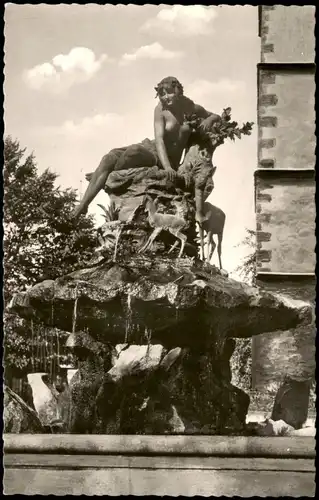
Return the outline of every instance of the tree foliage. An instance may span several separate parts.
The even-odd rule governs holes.
[[[3,218],[4,240],[3,246],[4,258],[4,291],[5,307],[15,292],[25,289],[44,279],[55,279],[85,265],[85,263],[91,256],[96,243],[96,231],[91,217],[83,216],[74,224],[71,213],[75,206],[77,195],[75,190],[56,186],[57,174],[47,169],[39,174],[33,154],[26,156],[26,150],[20,147],[19,142],[7,136],[4,141],[4,167],[3,171],[4,203]],[[39,326],[32,346],[32,330],[30,322],[6,312],[4,317],[5,337],[5,366],[17,369],[29,368],[32,360],[40,366],[43,359],[40,350],[52,345],[52,341],[48,342],[51,334],[43,327]]]
[[[64,332],[20,317],[15,314],[4,312],[4,318],[5,332],[4,341],[5,355],[4,359],[5,375],[18,377],[25,373],[38,372],[44,372],[52,374],[56,374],[59,370],[59,365],[64,364],[69,364],[73,357],[65,351],[64,346],[69,332]]]
[[[233,379],[232,382],[237,386],[244,390],[249,391],[251,388],[251,374],[252,352],[252,339],[236,339],[236,348],[231,359],[231,367]],[[238,246],[245,246],[249,251],[235,271],[241,276],[244,281],[251,285],[255,285],[256,279],[256,254],[257,248],[256,235],[256,231],[250,229],[246,229],[246,235],[242,241]]]
[[[256,280],[256,260],[257,250],[256,231],[246,228],[246,235],[242,241],[238,246],[245,246],[249,251],[235,271],[238,272],[242,279],[250,284],[254,285]]]
[[[72,189],[63,190],[55,185],[58,175],[48,169],[39,175],[33,154],[25,157],[25,150],[20,147],[19,142],[8,137],[4,140],[4,169],[3,173],[4,193],[4,216],[3,220],[4,232],[4,285],[5,299],[9,300],[13,293],[34,284],[43,278],[52,279],[70,272],[79,267],[88,259],[96,243],[94,225],[91,218],[82,216],[76,224],[72,221],[71,214],[76,202],[76,191]]]

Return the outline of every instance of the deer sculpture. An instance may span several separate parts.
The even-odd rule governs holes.
[[[103,209],[106,222],[97,231],[97,236],[100,246],[94,251],[98,254],[113,249],[113,262],[116,262],[118,247],[120,238],[124,229],[128,225],[133,221],[140,206],[139,204],[132,212],[125,223],[118,218],[119,213],[119,209],[116,207],[114,202],[111,203],[108,209],[102,205],[98,204],[99,207]]]
[[[148,222],[154,229],[147,241],[139,251],[141,253],[148,249],[158,235],[164,230],[168,231],[178,239],[182,243],[178,257],[182,256],[187,239],[187,236],[182,231],[188,228],[189,223],[183,216],[183,214],[178,212],[175,215],[171,214],[158,213],[156,203],[146,194],[146,210],[148,213]],[[168,253],[169,253],[176,247],[173,245]]]
[[[217,235],[217,249],[219,264],[220,269],[222,269],[221,254],[222,256],[222,247],[223,233],[225,224],[226,216],[224,212],[219,208],[215,206],[208,202],[204,202],[204,210],[207,218],[202,224],[202,228],[207,235],[207,261],[210,262],[216,247],[216,244],[214,240],[214,235]],[[205,260],[205,255],[202,255],[203,260]]]

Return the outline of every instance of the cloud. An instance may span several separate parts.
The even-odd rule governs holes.
[[[225,78],[217,81],[210,81],[203,79],[199,79],[194,81],[189,85],[187,87],[187,93],[190,97],[196,101],[200,101],[207,98],[213,97],[220,98],[221,94],[226,96],[229,94],[235,94],[241,91],[245,88],[245,82],[238,80],[232,80]]]
[[[217,17],[217,8],[213,7],[208,7],[200,5],[185,6],[179,5],[174,5],[171,7],[167,7],[160,9],[156,16],[150,19],[143,24],[140,29],[143,32],[148,32],[152,33],[157,32],[161,32],[164,34],[171,34],[175,36],[182,36],[205,35],[212,33],[212,21]]]
[[[104,114],[99,114],[86,117],[79,121],[67,120],[59,126],[50,126],[43,128],[36,133],[41,133],[42,129],[43,134],[47,136],[50,135],[68,137],[69,139],[80,138],[90,138],[100,132],[110,133],[113,130],[124,126],[124,117],[115,113],[108,113]]]
[[[74,152],[74,146],[81,157],[81,163],[83,160],[83,155],[88,155],[88,157],[96,157],[101,156],[111,149],[137,143],[146,137],[151,137],[153,131],[152,122],[147,120],[152,119],[152,114],[142,108],[134,112],[121,114],[108,112],[89,116],[76,120],[70,118],[59,124],[36,127],[32,128],[32,135],[37,138],[41,137],[41,143],[50,143],[51,145],[62,144],[61,148],[71,148]]]
[[[135,61],[143,59],[149,59],[154,60],[156,59],[169,60],[177,58],[182,57],[183,53],[179,51],[173,51],[165,49],[160,43],[154,42],[153,44],[147,45],[142,46],[135,51],[130,54],[126,53],[121,57],[120,64],[123,65],[128,64]]]
[[[89,80],[101,69],[103,62],[108,59],[107,55],[103,54],[97,59],[93,51],[84,47],[75,47],[67,54],[60,54],[53,57],[52,61],[40,64],[26,71],[24,75],[24,78],[29,87],[34,90],[47,90],[52,92],[59,93],[69,89],[73,85],[85,82]]]

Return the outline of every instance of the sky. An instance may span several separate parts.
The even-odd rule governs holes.
[[[5,134],[19,140],[21,146],[34,153],[40,173],[48,167],[59,175],[58,183],[62,188],[73,187],[82,195],[87,185],[84,174],[94,171],[103,155],[113,148],[136,143],[147,137],[153,138],[153,114],[156,103],[154,86],[165,76],[174,75],[184,85],[184,94],[208,110],[220,114],[224,108],[231,106],[233,119],[239,122],[253,121],[255,125],[252,135],[236,142],[230,141],[216,149],[214,160],[217,170],[214,177],[215,188],[208,201],[221,208],[226,214],[223,247],[223,267],[232,273],[248,250],[237,246],[245,236],[245,228],[255,228],[254,201],[254,171],[257,165],[257,65],[260,59],[260,44],[258,34],[258,15],[256,6],[236,6],[126,5],[18,5],[7,3],[5,10],[5,55],[4,108]],[[102,191],[88,209],[95,217],[97,226],[104,223],[98,203],[108,205],[108,196]],[[217,254],[211,262],[217,265]]]

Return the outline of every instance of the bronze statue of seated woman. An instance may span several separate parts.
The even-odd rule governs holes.
[[[134,168],[150,168],[156,166],[161,170],[165,171],[167,180],[175,182],[177,174],[183,152],[187,146],[192,130],[191,124],[184,118],[194,114],[201,120],[200,129],[203,131],[211,129],[212,125],[220,120],[219,116],[206,110],[184,95],[181,83],[174,77],[165,77],[155,88],[159,101],[154,111],[154,126],[155,140],[145,139],[140,143],[114,149],[104,156],[95,172],[89,176],[90,182],[81,202],[74,211],[74,218],[87,211],[88,207],[100,190],[104,188],[109,175],[113,172],[121,172],[125,177],[125,171]],[[198,223],[204,218],[200,205],[196,209]]]

